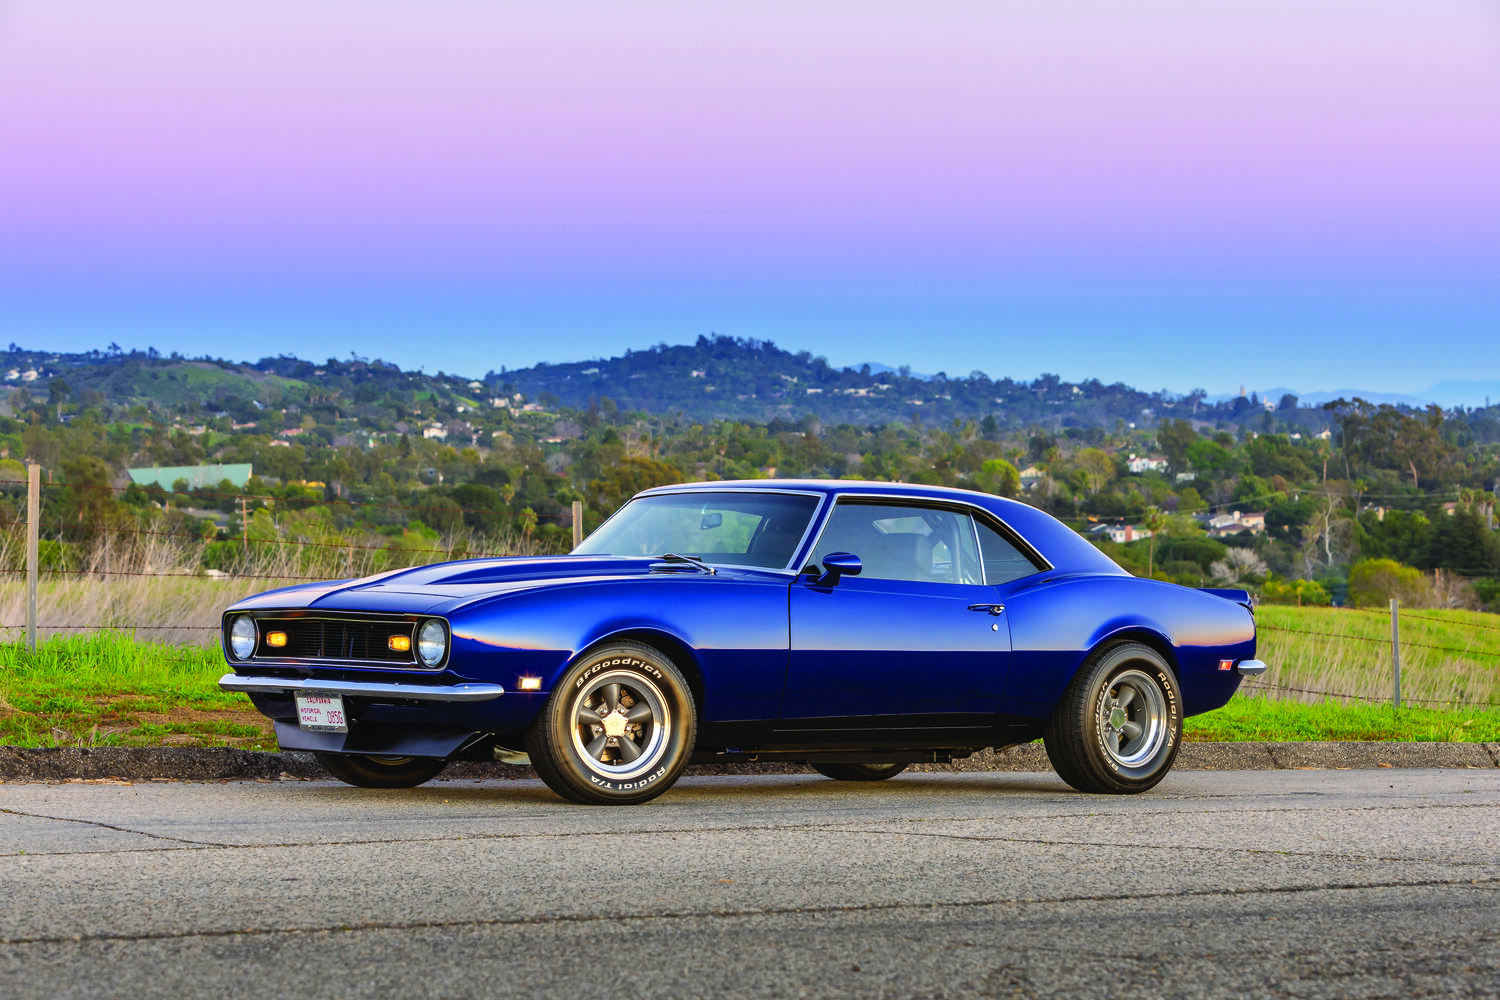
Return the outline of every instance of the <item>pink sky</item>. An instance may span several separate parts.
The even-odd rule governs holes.
[[[1351,337],[1380,338],[1493,336],[1500,296],[1500,9],[1488,3],[778,4],[215,3],[22,0],[0,10],[0,338],[93,347],[112,340],[212,352],[223,331],[256,331],[268,354],[311,342],[334,354],[355,330],[395,346],[417,333],[454,354],[486,330],[506,356],[461,370],[561,358],[537,331],[569,331],[583,356],[716,330],[806,347],[841,363],[865,360],[1026,376],[1071,365],[1038,349],[985,354],[989,344],[1044,329],[1104,347],[1152,336],[1180,346],[1224,328],[1303,348],[1314,333],[1331,348],[1279,382],[1339,380]],[[1368,382],[1414,373],[1371,367]],[[1244,381],[1228,370],[1199,381]],[[1147,370],[1116,376],[1149,384]]]

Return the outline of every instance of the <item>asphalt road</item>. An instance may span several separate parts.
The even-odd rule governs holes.
[[[1443,997],[1500,995],[1500,770],[1176,772],[1151,794],[1123,799],[1074,794],[1049,773],[908,774],[881,785],[848,785],[808,776],[692,778],[643,808],[566,806],[533,781],[450,781],[402,792],[365,791],[323,782],[0,784],[0,997],[695,997],[716,996]]]

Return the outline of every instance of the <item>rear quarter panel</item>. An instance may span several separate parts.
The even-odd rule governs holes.
[[[1182,687],[1184,715],[1198,714],[1222,706],[1237,689],[1241,677],[1234,670],[1219,671],[1219,660],[1253,658],[1255,647],[1254,621],[1249,609],[1222,598],[1166,583],[1116,575],[1046,575],[1005,590],[1005,602],[1013,643],[1012,672],[1005,687],[1006,712],[1035,719],[1048,718],[1090,652],[1113,639],[1141,638],[1165,647]]]

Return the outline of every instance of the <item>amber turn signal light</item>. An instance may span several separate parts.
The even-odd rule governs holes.
[[[388,647],[391,651],[400,652],[410,652],[412,643],[410,636],[402,634],[388,636]]]
[[[271,631],[266,634],[265,639],[266,645],[272,647],[283,647],[287,645],[288,641],[287,633],[280,631]]]

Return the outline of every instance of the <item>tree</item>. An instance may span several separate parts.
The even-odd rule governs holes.
[[[1076,465],[1088,488],[1090,494],[1096,494],[1115,477],[1115,465],[1110,455],[1098,448],[1085,448],[1080,451],[1075,459]]]
[[[985,492],[1012,499],[1019,492],[1020,478],[1018,470],[1009,461],[997,458],[983,462],[974,477],[975,483]]]
[[[1149,532],[1148,539],[1148,578],[1153,577],[1154,567],[1154,554],[1157,534],[1167,522],[1162,510],[1153,504],[1147,508],[1143,523],[1143,527]]]
[[[599,511],[611,513],[637,492],[653,487],[682,481],[682,472],[674,465],[653,459],[636,457],[626,457],[617,462],[602,476],[589,484],[589,490]]]
[[[1351,605],[1358,607],[1378,607],[1387,605],[1394,597],[1407,606],[1416,607],[1425,605],[1428,587],[1420,571],[1414,567],[1404,565],[1389,559],[1367,559],[1356,562],[1349,572],[1349,598]]]
[[[1188,461],[1188,452],[1193,443],[1199,440],[1199,436],[1188,421],[1177,419],[1169,419],[1162,424],[1158,431],[1157,438],[1158,444],[1167,460],[1170,469],[1174,474],[1186,470]]]

